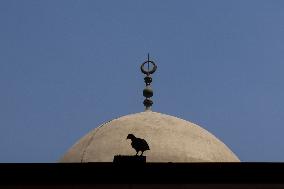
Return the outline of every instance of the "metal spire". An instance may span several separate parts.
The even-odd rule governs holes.
[[[152,74],[156,71],[157,67],[155,63],[153,63],[155,62],[150,60],[149,53],[148,54],[148,60],[143,63],[142,64],[140,68],[142,73],[146,75],[146,78],[145,76],[144,81],[146,85],[145,89],[143,91],[143,95],[145,98],[144,102],[143,103],[145,107],[145,110],[151,110],[151,105],[152,107],[153,101],[152,102],[151,98],[153,95],[153,90],[151,89],[151,85],[150,85],[152,81],[151,74]],[[147,70],[145,70],[145,64],[147,64]],[[150,68],[150,64],[152,65],[151,70]]]

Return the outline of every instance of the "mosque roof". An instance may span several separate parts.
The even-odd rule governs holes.
[[[94,129],[82,138],[61,158],[60,162],[112,162],[115,155],[126,155],[131,156],[136,154],[135,150],[131,145],[131,140],[126,140],[128,134],[132,134],[139,138],[143,139],[148,143],[150,150],[145,151],[143,155],[147,157],[147,162],[238,162],[240,161],[236,155],[221,141],[212,134],[199,126],[195,124],[173,116],[150,111],[146,111],[140,113],[132,114],[121,117],[105,123]]]

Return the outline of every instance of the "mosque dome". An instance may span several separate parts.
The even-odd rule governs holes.
[[[131,140],[126,140],[127,134],[133,134],[137,137],[145,139],[151,149],[143,153],[147,158],[147,162],[238,162],[240,161],[236,155],[222,142],[209,132],[197,125],[179,118],[168,115],[150,111],[146,111],[140,113],[132,114],[121,117],[105,123],[90,132],[76,143],[62,158],[59,162],[112,162],[115,155],[135,155],[135,150],[130,146]]]
[[[140,113],[132,114],[121,117],[105,123],[94,129],[82,138],[61,158],[60,162],[113,162],[115,156],[123,155],[121,156],[132,157],[139,151],[147,157],[146,162],[235,162],[240,161],[236,155],[223,143],[213,135],[204,129],[197,125],[176,117],[160,113],[151,111],[153,91],[150,85],[152,81],[151,75],[156,71],[157,67],[155,63],[149,59],[149,54],[148,59],[140,66],[141,70],[146,76],[144,79],[146,86],[143,92],[145,99],[143,103],[145,107],[145,111]],[[144,67],[147,63],[148,69]],[[150,63],[152,67],[150,70]]]

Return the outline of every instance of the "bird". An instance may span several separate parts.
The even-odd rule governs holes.
[[[136,150],[136,156],[137,156],[139,151],[141,151],[141,155],[139,156],[142,156],[144,151],[149,150],[150,150],[148,143],[143,139],[135,137],[133,134],[128,134],[127,138],[125,139],[129,139],[133,142],[131,142],[131,146]]]

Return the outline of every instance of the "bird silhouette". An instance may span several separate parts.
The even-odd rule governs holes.
[[[143,139],[135,137],[133,134],[128,134],[127,138],[125,139],[130,139],[132,141],[131,144],[131,145],[136,151],[137,152],[136,155],[138,155],[138,152],[141,151],[140,157],[141,156],[142,156],[144,151],[149,150],[150,150],[150,149],[146,141]]]

